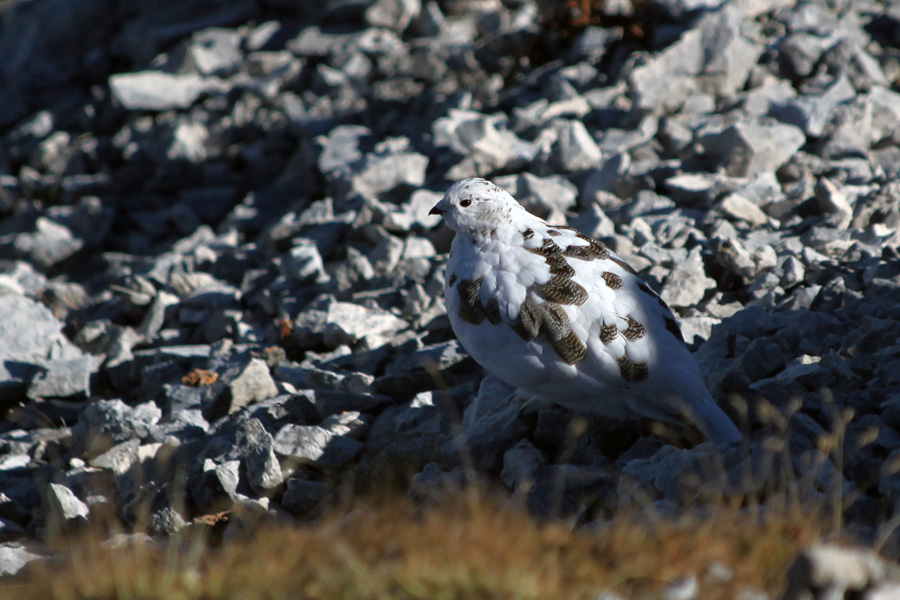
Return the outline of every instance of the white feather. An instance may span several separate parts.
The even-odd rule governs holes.
[[[434,208],[456,232],[447,267],[445,294],[450,322],[461,343],[477,362],[509,383],[529,393],[581,412],[621,418],[631,415],[676,423],[681,419],[692,420],[707,437],[720,444],[740,440],[740,432],[710,397],[694,360],[681,338],[671,311],[617,255],[574,230],[554,227],[528,212],[508,193],[484,179],[469,179],[454,184]],[[521,329],[529,312],[522,313],[526,302],[547,318],[562,311],[569,322],[556,330],[545,324],[537,336],[527,340]],[[482,277],[475,304],[463,305],[460,281],[471,287]],[[560,332],[575,334],[574,350],[550,338]],[[500,320],[489,311],[494,300]],[[565,288],[553,287],[559,281],[565,282]]]

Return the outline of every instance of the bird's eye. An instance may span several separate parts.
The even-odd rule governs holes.
[[[460,200],[459,204],[460,206],[465,208],[470,206],[472,202],[471,199],[466,198],[461,200]]]

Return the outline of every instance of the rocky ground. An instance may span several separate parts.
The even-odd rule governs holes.
[[[843,528],[860,541],[900,555],[889,525],[900,494],[900,308],[900,5],[879,1],[657,0],[582,3],[590,12],[538,0],[333,0],[310,4],[271,0],[130,2],[39,0],[0,3],[0,409],[0,569],[10,572],[36,553],[20,541],[110,518],[165,536],[225,509],[290,521],[310,519],[336,498],[389,485],[419,499],[475,479],[523,498],[535,514],[584,524],[612,518],[625,504],[676,515],[708,503],[742,496],[782,501],[784,487],[843,516]],[[469,360],[451,332],[441,297],[450,231],[427,212],[453,180],[488,176],[550,222],[572,225],[610,244],[673,306],[711,390],[748,435],[742,448],[676,445],[631,423],[580,422],[560,408],[521,415],[507,388]]]

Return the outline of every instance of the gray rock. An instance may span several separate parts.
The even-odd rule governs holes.
[[[96,400],[90,403],[82,413],[78,422],[72,429],[72,433],[79,447],[90,456],[97,456],[116,444],[134,439],[144,439],[150,436],[162,414],[161,410],[151,401],[132,408],[119,399],[112,400]]]
[[[393,30],[400,34],[408,27],[413,20],[417,18],[422,8],[421,0],[376,0],[365,10],[365,19],[371,25],[377,27],[385,27]]]
[[[681,307],[688,307],[696,305],[701,301],[709,289],[715,289],[716,281],[706,276],[704,264],[701,256],[700,247],[695,247],[689,254],[687,260],[676,264],[669,274],[660,297],[670,306]]]
[[[424,183],[426,169],[429,162],[428,157],[407,149],[409,141],[405,138],[391,138],[377,145],[373,153],[366,155],[357,171],[352,176],[352,190],[367,198],[375,198],[400,186],[419,187]]]
[[[680,173],[666,179],[665,185],[668,195],[674,199],[694,205],[707,205],[724,193],[734,190],[738,185],[733,179],[718,174],[702,173]]]
[[[803,282],[805,280],[806,272],[803,262],[793,256],[788,256],[781,264],[781,278],[780,283],[783,287],[788,288]]]
[[[318,169],[324,174],[333,176],[348,168],[355,163],[363,158],[363,153],[360,145],[373,133],[366,127],[355,125],[339,125],[331,130],[327,135],[320,136],[315,139],[316,143],[320,145],[322,149],[317,162]]]
[[[824,214],[829,215],[829,220],[837,229],[847,229],[851,222],[853,217],[853,208],[848,201],[847,196],[838,185],[827,178],[822,177],[818,182],[816,188],[816,200],[819,208]]]
[[[813,69],[824,53],[834,43],[834,39],[804,32],[799,32],[791,35],[782,41],[779,48],[780,55],[794,75],[801,78],[809,76]]]
[[[203,389],[203,416],[211,422],[220,416],[234,413],[254,402],[276,397],[278,389],[269,371],[267,364],[261,359],[243,355],[228,356],[219,367],[214,369],[219,375],[218,380]]]
[[[161,290],[155,297],[141,324],[134,333],[145,340],[151,340],[155,339],[165,324],[167,314],[171,307],[177,306],[179,299],[175,296]]]
[[[224,505],[229,506],[238,499],[237,489],[240,479],[239,473],[241,464],[239,460],[226,460],[219,462],[210,458],[204,458],[198,476],[189,478],[189,486],[192,497],[197,504],[201,511],[210,511],[218,509]]]
[[[19,233],[13,240],[12,245],[16,253],[34,263],[43,269],[49,268],[71,257],[83,248],[84,244],[83,240],[74,236],[69,228],[43,216],[36,219],[34,226],[34,231],[29,233]]]
[[[385,310],[365,307],[354,303],[334,301],[327,304],[324,311],[324,323],[321,331],[325,344],[333,347],[343,344],[353,344],[370,339],[369,346],[379,346],[375,340],[392,336],[407,327],[407,323]]]
[[[22,454],[7,454],[0,458],[0,470],[10,470],[28,466],[31,463],[32,459],[30,455],[24,453]]]
[[[355,372],[350,373],[330,371],[318,368],[301,367],[287,363],[281,363],[275,370],[275,377],[281,381],[286,381],[298,389],[321,389],[341,391],[353,394],[364,394],[373,392],[374,377],[365,373]]]
[[[198,514],[232,508],[232,521],[247,529],[282,505],[309,519],[351,478],[371,488],[385,485],[430,498],[490,478],[503,480],[539,514],[566,515],[574,524],[613,521],[632,490],[619,468],[643,459],[651,512],[680,515],[676,501],[705,502],[706,494],[770,496],[773,457],[754,453],[718,473],[703,450],[668,451],[629,424],[612,429],[598,419],[572,442],[572,414],[521,403],[490,376],[475,395],[479,369],[455,342],[442,300],[443,268],[452,233],[428,213],[451,179],[488,175],[551,223],[571,223],[611,245],[673,304],[688,340],[702,345],[696,355],[715,397],[762,395],[780,411],[803,397],[789,434],[794,469],[811,499],[845,485],[867,490],[844,515],[845,536],[873,540],[878,508],[900,499],[900,476],[879,471],[899,445],[900,411],[890,399],[900,380],[893,309],[897,277],[900,118],[897,8],[879,4],[775,0],[659,0],[649,6],[666,20],[648,29],[647,51],[622,43],[622,28],[589,26],[539,65],[518,59],[563,33],[547,31],[534,1],[337,0],[318,8],[282,0],[184,3],[175,11],[89,0],[74,10],[62,0],[35,3],[11,3],[0,24],[0,102],[0,252],[19,259],[0,263],[0,415],[0,516],[25,531],[41,531],[41,480],[66,486],[87,506],[131,520],[146,507],[154,531],[176,531]],[[847,430],[846,484],[812,446],[829,417],[820,388],[857,413]],[[278,454],[273,436],[289,425],[313,428],[323,456],[300,460]],[[180,508],[169,504],[173,454],[187,471],[192,502]],[[619,0],[603,3],[604,17],[634,21],[635,3]],[[218,386],[188,387],[181,378],[199,368],[218,374]],[[127,404],[111,408],[95,395],[121,393]],[[78,423],[74,430],[48,434],[47,424]],[[459,452],[470,445],[475,465],[490,474],[471,469]],[[152,71],[110,74],[126,62]],[[265,21],[273,12],[293,15],[289,21]],[[105,91],[80,84],[107,80]]]
[[[827,158],[837,158],[856,155],[865,156],[873,143],[881,133],[875,129],[873,120],[874,106],[861,97],[857,97],[853,101],[837,106],[825,134],[827,140],[821,153]]]
[[[722,321],[717,317],[699,316],[693,316],[680,319],[679,326],[683,337],[687,345],[692,348],[698,346],[707,340],[711,336],[713,327]]]
[[[402,42],[396,34],[389,30],[378,28],[370,28],[361,32],[341,33],[324,32],[319,26],[308,26],[297,37],[288,42],[288,50],[299,56],[322,57],[337,53],[355,49],[368,54],[384,54],[388,55],[402,53],[404,49]]]
[[[40,273],[29,263],[19,260],[13,261],[0,261],[0,290],[4,296],[9,295],[27,296],[34,298],[43,292],[50,284],[46,276]]]
[[[389,367],[390,371],[406,372],[417,370],[434,370],[443,371],[457,365],[466,359],[468,355],[457,340],[446,341],[417,348],[411,353],[398,356],[395,362]]]
[[[553,147],[553,156],[556,162],[563,171],[570,172],[589,170],[598,167],[603,156],[600,149],[582,122],[566,120],[561,122],[558,126],[558,138]]]
[[[49,362],[34,377],[28,387],[26,394],[30,399],[63,398],[71,398],[90,394],[90,377],[96,370],[95,362],[89,355],[76,358]]]
[[[495,407],[483,413],[476,419],[467,418],[468,424],[464,433],[460,434],[442,448],[444,462],[448,464],[472,464],[477,470],[487,472],[500,472],[503,467],[504,456],[507,450],[524,437],[528,430],[527,424],[519,417],[520,407],[515,404],[510,404],[500,407]],[[483,401],[481,405],[485,409]]]
[[[502,176],[494,179],[495,183],[509,192],[530,212],[543,217],[556,213],[565,213],[574,208],[578,195],[578,190],[575,185],[560,176],[540,177],[527,173],[514,176]]]
[[[770,218],[765,212],[752,202],[738,193],[733,193],[724,197],[716,208],[725,215],[733,220],[738,220],[746,222],[749,226],[760,226],[768,223]]]
[[[243,455],[243,462],[248,482],[253,492],[260,496],[267,497],[275,494],[282,487],[283,479],[281,466],[275,454],[277,449],[273,437],[263,427],[258,419],[250,419],[238,430],[235,442],[238,450]]]
[[[204,93],[223,88],[220,84],[193,74],[176,75],[158,71],[145,71],[133,73],[124,73],[112,75],[109,80],[110,89],[114,97],[128,110],[139,110],[162,111],[172,109],[184,109],[189,107]]]
[[[364,445],[360,442],[337,434],[332,431],[319,426],[306,426],[289,424],[279,430],[274,439],[274,449],[281,456],[296,464],[314,464],[323,468],[335,470],[341,468],[361,451]]]
[[[187,523],[182,515],[171,507],[164,507],[153,512],[149,519],[149,523],[150,531],[156,535],[173,535],[183,530],[187,525]]]
[[[631,158],[628,152],[605,153],[601,158],[599,168],[592,170],[582,187],[583,196],[590,198],[594,197],[599,193],[609,193],[624,197],[632,195],[634,186],[633,181],[628,175],[631,164]]]
[[[196,32],[191,38],[189,49],[190,56],[198,71],[203,75],[211,75],[226,76],[235,71],[241,58],[240,46],[241,42],[241,35],[235,31],[221,28],[212,28]]]
[[[782,122],[796,126],[802,129],[808,136],[817,138],[822,136],[838,105],[855,97],[856,92],[846,75],[838,79],[822,93],[791,97],[780,101],[775,101],[769,110],[769,114]]]
[[[48,487],[47,496],[50,512],[53,518],[59,519],[60,525],[66,526],[70,526],[87,520],[90,511],[87,505],[82,502],[70,489],[63,485],[54,483],[50,483]]]
[[[637,107],[644,110],[671,110],[680,106],[684,100],[701,90],[723,96],[729,96],[744,86],[763,49],[760,45],[744,35],[741,30],[741,24],[751,14],[768,10],[767,6],[753,7],[757,10],[747,10],[742,14],[741,7],[734,5],[705,16],[676,42],[657,55],[639,63],[626,74],[632,87]]]
[[[105,452],[92,458],[88,462],[93,467],[100,468],[109,470],[118,479],[127,474],[139,459],[138,452],[140,445],[140,439],[130,439],[114,446]]]
[[[217,281],[206,286],[190,291],[182,300],[179,307],[179,318],[186,322],[192,322],[184,317],[186,313],[210,313],[230,309],[240,309],[240,291],[234,286]]]
[[[365,435],[372,420],[371,416],[362,414],[357,411],[345,411],[341,413],[328,416],[322,421],[321,426],[334,434],[361,441]]]
[[[591,202],[590,205],[577,216],[569,219],[569,226],[573,227],[595,239],[599,239],[615,235],[615,223],[606,214],[598,202]]]
[[[500,169],[512,169],[530,161],[537,149],[521,140],[513,133],[505,129],[506,121],[503,115],[486,115],[470,110],[451,109],[448,116],[439,118],[432,124],[432,134],[436,147],[447,147],[465,158],[447,173],[448,178],[455,179],[476,176],[483,176]]]
[[[888,600],[900,596],[900,583],[892,582],[877,584],[867,591],[866,596],[867,600]]]
[[[384,226],[388,231],[395,232],[409,231],[415,228],[430,229],[437,225],[441,218],[437,215],[429,215],[429,211],[442,197],[441,193],[420,189],[413,192],[407,201],[398,206],[391,212],[385,215]]]
[[[698,140],[707,155],[716,159],[728,175],[735,177],[748,177],[764,171],[775,171],[789,160],[807,141],[802,129],[765,118],[752,121],[741,121],[717,133],[709,133],[701,136]]]
[[[690,0],[683,2],[679,2],[672,0],[661,0],[654,2],[654,7],[661,9],[667,16],[676,20],[682,20],[693,13],[704,13],[715,9],[719,7],[723,4],[723,0]]]
[[[195,163],[200,163],[208,158],[210,142],[210,132],[205,124],[192,121],[181,121],[174,128],[171,135],[171,142],[166,152],[166,156],[172,160],[182,159]],[[198,199],[190,197],[194,194],[184,194],[183,198],[188,201]],[[208,202],[213,199],[208,192],[205,198]]]
[[[691,449],[679,449],[672,446],[665,446],[654,455],[645,459],[634,459],[625,464],[622,471],[640,484],[647,486],[659,493],[667,500],[676,504],[690,504],[703,497],[721,497],[726,483],[718,477],[723,472],[721,452],[711,444],[707,443]]]
[[[602,57],[610,46],[621,38],[621,33],[612,28],[587,26],[576,39],[572,47],[571,51],[574,56],[581,58],[589,58],[596,60]]]
[[[866,96],[867,103],[872,106],[872,117],[873,127],[878,133],[878,140],[889,138],[896,144],[900,139],[900,96],[897,92],[879,86],[871,88]]]
[[[729,271],[749,281],[757,274],[757,268],[750,253],[738,239],[723,239],[719,238],[714,241],[716,262]]]
[[[516,389],[495,375],[491,373],[483,378],[479,384],[478,390],[475,398],[465,409],[463,416],[463,425],[468,428],[474,426],[480,420],[490,414],[502,410],[511,403],[510,401]]]
[[[432,502],[437,502],[447,498],[448,494],[453,495],[461,493],[474,487],[487,485],[487,479],[476,471],[468,469],[456,468],[450,469],[438,463],[430,463],[412,477],[408,489],[407,496],[417,503]]]
[[[328,280],[328,275],[325,269],[323,260],[316,243],[309,239],[299,238],[294,240],[294,245],[286,255],[283,263],[287,277],[302,283],[320,283]]]
[[[785,102],[791,98],[795,97],[797,93],[790,81],[785,81],[772,77],[767,77],[758,86],[746,92],[740,104],[741,108],[751,115],[758,116],[768,115],[773,105]]]
[[[20,571],[27,563],[37,560],[47,558],[47,551],[37,544],[26,540],[27,541],[14,541],[0,542],[0,577],[14,575]]]

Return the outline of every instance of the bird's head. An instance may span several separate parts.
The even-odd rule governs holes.
[[[527,214],[524,208],[507,192],[491,182],[480,178],[470,178],[455,183],[448,189],[443,197],[428,213],[441,215],[450,227],[459,234],[483,237],[494,234],[504,226]]]

